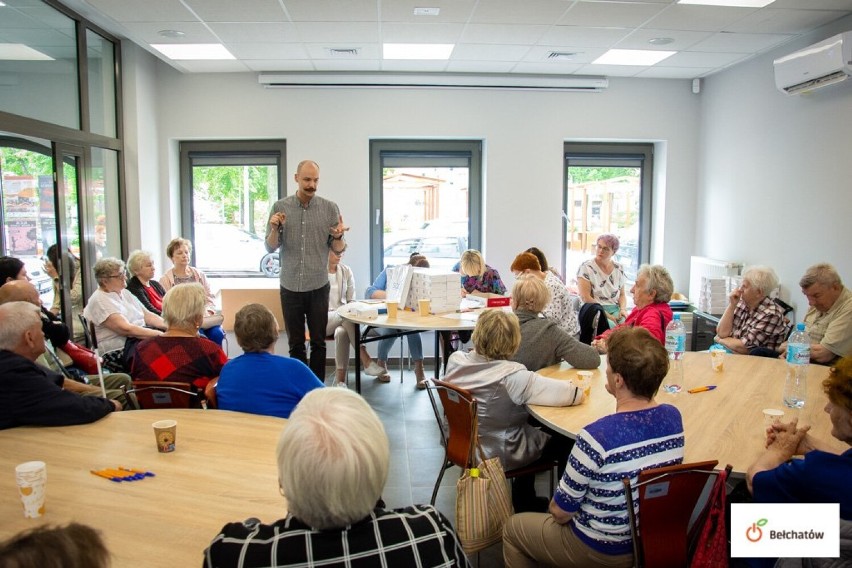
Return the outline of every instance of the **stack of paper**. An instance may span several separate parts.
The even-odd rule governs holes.
[[[459,308],[460,300],[460,279],[458,273],[440,269],[413,268],[407,299],[405,306],[411,309],[417,310],[419,299],[430,299],[431,313],[438,313],[453,312]]]
[[[698,305],[700,311],[714,315],[719,315],[723,314],[729,302],[729,294],[740,285],[740,277],[726,277],[702,277]]]

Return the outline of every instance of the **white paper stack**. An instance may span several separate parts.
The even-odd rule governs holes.
[[[413,268],[406,304],[406,307],[414,310],[418,310],[418,303],[420,299],[430,299],[431,313],[440,313],[453,312],[459,308],[460,300],[460,277],[458,273],[441,269]]]
[[[724,313],[729,301],[729,296],[732,291],[738,287],[741,279],[738,277],[702,277],[698,305],[700,311],[713,315],[720,315]]]

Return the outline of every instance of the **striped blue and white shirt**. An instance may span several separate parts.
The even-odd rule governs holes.
[[[591,548],[605,554],[618,555],[632,552],[631,536],[624,489],[622,479],[628,476],[635,485],[640,471],[648,469],[682,463],[684,454],[684,432],[680,413],[674,406],[664,404],[644,410],[618,413],[601,418],[580,431],[569,457],[566,469],[554,496],[557,505],[566,512],[576,512],[570,524],[578,537]]]

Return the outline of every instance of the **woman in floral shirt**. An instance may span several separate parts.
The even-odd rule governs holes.
[[[463,289],[462,295],[473,292],[491,293],[501,295],[505,294],[506,288],[497,270],[487,265],[481,253],[473,249],[468,249],[462,255],[460,261],[453,267],[453,271],[461,273],[461,285]]]

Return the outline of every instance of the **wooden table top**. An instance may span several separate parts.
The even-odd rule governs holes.
[[[379,328],[431,331],[438,330],[470,330],[474,329],[477,318],[482,309],[478,309],[467,312],[439,314],[433,314],[422,316],[415,312],[404,310],[399,310],[396,318],[390,318],[385,314],[380,314],[376,319],[368,319],[349,314],[340,314],[344,319],[359,324]],[[384,304],[375,304],[375,307],[384,308]]]
[[[713,372],[708,352],[687,352],[684,357],[684,389],[678,394],[658,393],[657,402],[671,404],[679,409],[683,418],[685,437],[685,462],[718,459],[720,469],[730,462],[734,473],[743,474],[763,451],[765,441],[762,409],[772,408],[784,411],[784,423],[798,416],[800,425],[811,424],[811,434],[826,442],[838,452],[846,451],[849,446],[831,436],[831,425],[828,415],[822,410],[828,399],[822,390],[821,381],[828,376],[828,367],[813,364],[809,366],[807,403],[803,409],[797,411],[785,407],[781,401],[786,374],[786,364],[783,360],[741,355],[726,355],[722,372]],[[615,411],[615,398],[605,390],[607,357],[603,356],[600,368],[593,372],[591,394],[588,401],[576,407],[551,407],[528,405],[529,412],[544,424],[572,438],[586,425]],[[567,380],[577,375],[577,370],[564,363],[539,370],[542,375]],[[704,385],[717,385],[715,390],[693,394],[685,391]]]
[[[101,530],[115,567],[170,567],[201,566],[204,550],[225,523],[256,517],[267,524],[286,516],[286,504],[279,492],[275,456],[276,443],[287,420],[228,411],[182,409],[178,410],[145,410],[113,413],[93,424],[64,427],[23,427],[0,431],[0,539],[5,539],[25,529],[44,524],[54,525],[77,521]],[[34,459],[47,463],[46,512],[40,519],[26,519],[23,515],[14,477],[14,466]],[[174,419],[178,422],[176,452],[163,454],[157,452],[151,423],[163,419]],[[156,477],[121,484],[93,475],[89,471],[122,466],[143,469],[156,473]]]

